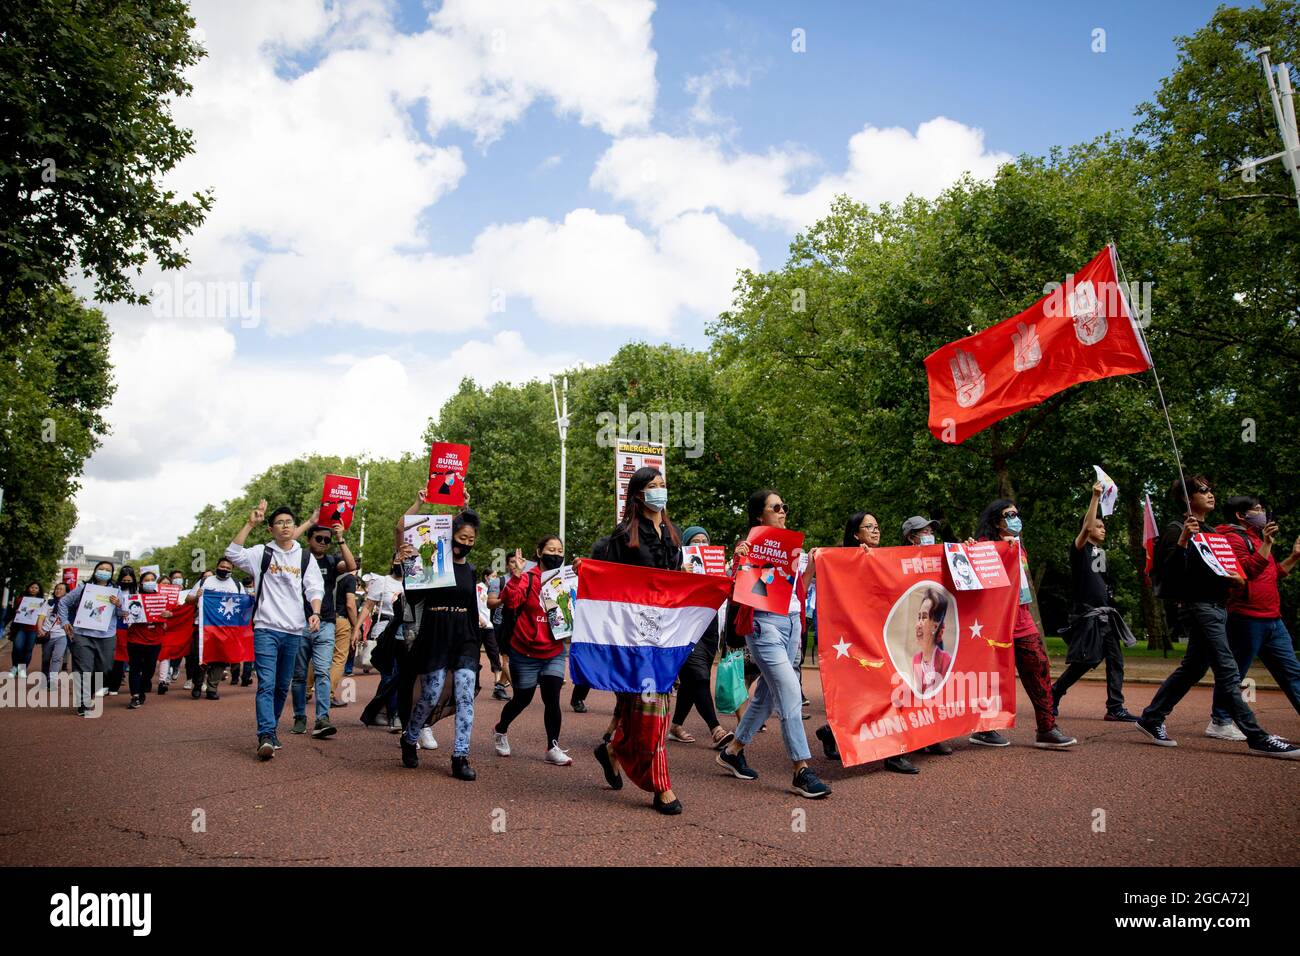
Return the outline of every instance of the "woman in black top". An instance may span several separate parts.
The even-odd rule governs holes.
[[[478,621],[474,566],[466,560],[476,541],[479,519],[475,513],[467,509],[454,517],[452,531],[454,585],[405,594],[410,602],[421,601],[420,619],[415,636],[400,665],[409,673],[423,674],[423,688],[400,737],[403,765],[414,768],[418,766],[418,740],[420,731],[438,704],[448,673],[452,675],[456,713],[451,775],[458,779],[472,781],[477,777],[468,760],[481,641]],[[424,499],[422,492],[412,513]]]
[[[642,789],[654,793],[653,807],[660,812],[671,815],[680,814],[683,807],[672,790],[669,777],[666,745],[669,725],[670,694],[617,693],[616,697],[615,726],[612,741],[596,746],[594,753],[611,788],[622,789],[619,767]],[[635,472],[629,482],[623,518],[611,536],[607,553],[608,561],[669,570],[680,570],[682,566],[681,534],[668,518],[666,482],[658,469],[643,467]]]

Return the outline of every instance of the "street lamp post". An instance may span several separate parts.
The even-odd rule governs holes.
[[[566,503],[567,481],[567,431],[569,423],[567,411],[567,398],[568,380],[566,374],[562,379],[562,384],[559,394],[557,392],[554,375],[551,379],[556,424],[561,446],[560,471],[559,534],[562,543],[566,543]]]

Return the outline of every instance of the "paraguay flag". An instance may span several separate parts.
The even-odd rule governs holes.
[[[669,693],[680,668],[730,592],[731,578],[584,559],[580,565],[575,625],[571,645],[571,673],[574,681],[601,690],[630,693]]]
[[[199,623],[199,654],[201,663],[237,663],[253,659],[252,609],[253,599],[252,595],[203,590]]]

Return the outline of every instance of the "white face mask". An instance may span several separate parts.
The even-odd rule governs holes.
[[[923,534],[919,536],[919,545],[933,545],[935,543],[935,536],[932,534]]]
[[[666,506],[668,497],[667,488],[646,488],[644,491],[644,500],[647,507],[657,512],[663,510]]]

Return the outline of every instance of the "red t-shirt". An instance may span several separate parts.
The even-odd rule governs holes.
[[[516,652],[528,657],[545,660],[560,655],[564,649],[563,643],[554,639],[545,613],[540,603],[540,566],[535,566],[518,577],[511,576],[502,593],[503,600],[506,606],[516,611],[516,622],[510,637],[511,646]]]

